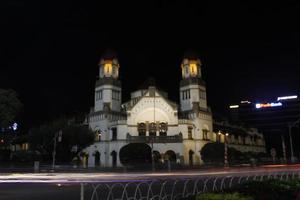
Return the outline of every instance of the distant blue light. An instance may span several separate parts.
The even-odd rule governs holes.
[[[18,125],[19,124],[15,123],[12,125],[12,128],[15,132],[18,128]]]

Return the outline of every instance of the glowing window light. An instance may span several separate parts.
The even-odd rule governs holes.
[[[192,75],[196,75],[197,73],[197,67],[196,63],[191,63],[190,66],[190,70]]]
[[[273,107],[282,106],[282,103],[280,102],[272,103],[274,102],[270,103],[257,103],[255,106],[257,109],[269,107]]]
[[[295,99],[299,97],[296,95],[292,95],[294,96],[286,96],[278,97],[277,100],[278,101],[282,100]]]
[[[230,109],[239,108],[239,105],[230,105],[229,107]]]

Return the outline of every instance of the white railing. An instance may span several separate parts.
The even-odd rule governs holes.
[[[296,171],[294,172],[288,172],[264,173],[248,175],[234,176],[217,176],[205,177],[185,178],[181,178],[161,180],[146,180],[121,182],[103,183],[81,183],[81,193],[80,200],[124,200],[126,199],[131,200],[155,199],[156,200],[175,200],[189,197],[201,193],[212,191],[221,191],[225,189],[230,188],[235,185],[254,180],[259,181],[270,179],[288,180],[289,179],[300,179],[300,172]]]

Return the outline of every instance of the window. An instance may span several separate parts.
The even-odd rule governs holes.
[[[112,131],[112,141],[117,140],[117,127],[116,129],[115,127],[111,129]]]
[[[149,126],[149,136],[156,136],[156,124],[154,123],[150,123]]]
[[[190,90],[185,90],[183,91],[182,92],[182,97],[183,101],[185,99],[190,99]]]
[[[191,139],[189,140],[193,139],[192,132],[193,127],[192,129],[192,127],[188,127],[188,139]]]
[[[167,123],[160,123],[159,128],[159,135],[162,136],[167,136]]]
[[[203,140],[208,140],[208,130],[204,129],[202,130],[203,132]]]
[[[139,136],[146,136],[146,124],[144,123],[138,123],[138,132]]]
[[[110,63],[106,63],[104,66],[105,71],[106,73],[110,73],[111,72],[112,64]]]
[[[193,63],[190,64],[191,73],[192,75],[196,75],[197,73],[197,64]]]
[[[102,98],[102,90],[98,90],[95,92],[95,96],[96,100],[101,100]]]
[[[200,98],[202,99],[206,99],[206,92],[202,90],[200,90],[199,93]]]
[[[112,90],[112,99],[116,100],[120,100],[120,91],[114,90]]]

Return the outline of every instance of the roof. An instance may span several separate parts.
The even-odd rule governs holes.
[[[111,60],[117,57],[117,54],[113,49],[109,48],[105,50],[101,57],[101,59],[107,60]]]

